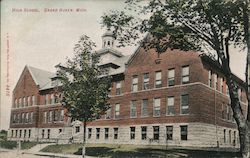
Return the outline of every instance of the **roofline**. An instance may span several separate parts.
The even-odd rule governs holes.
[[[128,66],[132,61],[137,54],[138,52],[139,54],[139,51],[142,46],[142,42],[141,41],[139,45],[134,52],[130,57],[126,63],[125,62],[125,66]],[[148,32],[143,39],[142,41],[146,40],[147,37],[148,39],[149,34]]]
[[[214,68],[221,73],[224,74],[220,65],[214,60],[210,58],[210,57],[203,53],[203,54],[200,55],[201,60],[207,63],[212,67]],[[237,83],[238,83],[242,86],[244,87],[245,85],[245,81],[244,81],[233,73],[232,74],[233,78],[235,79]]]
[[[29,70],[30,73],[33,79],[37,86],[40,86],[37,81],[34,75],[30,69],[30,66],[26,65],[28,70]]]

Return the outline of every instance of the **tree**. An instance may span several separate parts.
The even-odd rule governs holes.
[[[91,121],[99,117],[102,112],[107,110],[109,107],[107,100],[109,99],[108,94],[110,86],[110,79],[108,75],[103,73],[104,71],[98,67],[98,61],[99,57],[97,53],[93,53],[93,48],[95,47],[95,43],[90,40],[87,36],[83,35],[75,46],[74,50],[76,55],[71,59],[67,59],[67,62],[63,65],[59,64],[57,74],[58,78],[62,85],[63,98],[62,101],[63,106],[67,109],[67,116],[74,120],[78,120],[83,121],[83,130],[84,128],[83,137],[83,145],[82,152],[83,158],[85,155],[86,133],[86,125],[88,121]]]
[[[123,11],[113,11],[102,16],[102,24],[105,26],[114,28],[114,33],[121,46],[125,46],[127,44],[134,44],[141,33],[148,33],[148,36],[144,40],[140,41],[142,46],[147,49],[155,49],[159,54],[164,52],[168,49],[176,49],[187,50],[204,51],[210,54],[215,54],[214,62],[220,67],[224,74],[226,79],[226,83],[229,89],[232,111],[238,127],[240,142],[240,150],[243,158],[248,158],[250,154],[249,153],[250,142],[248,133],[250,126],[249,122],[250,118],[250,108],[248,108],[247,116],[244,116],[238,96],[238,86],[234,79],[230,66],[230,55],[232,52],[231,45],[242,49],[247,48],[248,50],[248,57],[247,64],[250,64],[249,14],[249,0],[235,1],[237,0],[167,0],[163,1],[159,0],[150,0],[147,4],[140,0],[127,0],[127,9],[137,11],[140,16],[136,18],[132,15],[127,14]],[[246,80],[244,88],[247,93],[248,105],[249,107],[250,95],[248,73],[246,73]],[[246,66],[246,72],[250,72],[250,66]],[[150,17],[143,19],[139,17],[146,17]]]

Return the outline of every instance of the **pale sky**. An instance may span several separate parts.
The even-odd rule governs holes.
[[[101,48],[101,36],[106,30],[101,29],[100,18],[103,13],[111,9],[122,9],[124,5],[123,0],[21,0],[2,0],[1,3],[1,85],[0,124],[0,129],[8,129],[9,127],[10,110],[12,97],[12,91],[17,82],[24,67],[28,65],[53,72],[55,72],[54,66],[59,63],[64,63],[67,56],[72,56],[74,44],[78,41],[79,37],[84,34],[88,35],[93,41],[97,43],[97,49]],[[231,58],[232,69],[236,74],[242,78],[244,78],[245,57],[245,53],[236,51]],[[120,49],[125,55],[134,53],[135,47],[134,47]],[[10,96],[6,96],[6,85],[10,85]],[[60,7],[62,9],[71,9],[75,12],[59,12]],[[24,12],[28,9],[36,9],[41,12]],[[45,8],[57,10],[56,12],[44,12]],[[81,9],[81,12],[76,12],[76,9]],[[9,61],[9,70],[7,67],[7,61]],[[9,73],[9,77],[7,77],[7,70]],[[9,59],[7,59],[7,54],[9,55]]]

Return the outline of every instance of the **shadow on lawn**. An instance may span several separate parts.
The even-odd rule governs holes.
[[[91,156],[100,157],[121,158],[237,158],[239,157],[239,153],[229,152],[223,152],[209,151],[197,150],[177,149],[167,149],[169,150],[162,149],[142,148],[138,148],[132,151],[125,151],[107,147],[87,147],[86,150],[86,155]],[[80,147],[77,152],[73,153],[80,156],[81,154],[82,149]]]

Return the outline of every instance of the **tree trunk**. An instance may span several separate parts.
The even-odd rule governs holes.
[[[244,157],[242,158],[249,158],[250,156],[250,152],[249,154],[250,148],[250,133],[249,135],[250,129],[250,22],[249,18],[250,18],[249,0],[246,0],[245,2],[246,8],[245,6],[245,10],[243,9],[244,18],[245,24],[244,22],[245,32],[245,36],[247,47],[247,58],[246,73],[246,77],[247,89],[246,87],[247,95],[248,104],[247,117],[246,122],[247,126],[246,131],[246,135],[248,142],[248,152],[241,152],[246,154],[242,156]]]
[[[84,119],[83,127],[83,131],[84,129],[83,134],[83,140],[82,153],[82,158],[85,158],[86,150],[86,122]]]
[[[243,158],[249,158],[249,142],[250,144],[248,132],[249,127],[248,122],[246,118],[243,113],[240,102],[238,94],[238,90],[237,86],[234,81],[232,75],[230,71],[230,69],[227,70],[229,70],[226,76],[227,83],[229,90],[231,102],[231,107],[233,111],[233,115],[236,121],[238,127],[240,144],[240,151],[242,155]]]

